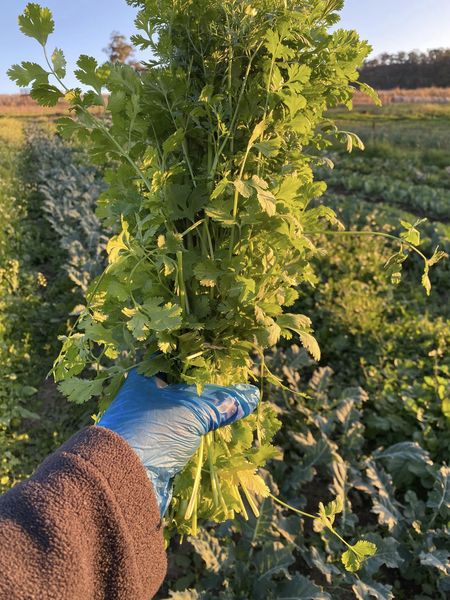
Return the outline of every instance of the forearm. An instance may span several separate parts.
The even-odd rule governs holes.
[[[31,478],[0,498],[0,596],[13,600],[57,598],[62,600],[71,598],[121,600],[148,600],[158,589],[165,575],[166,562],[159,510],[145,470],[134,452],[120,436],[101,427],[90,427],[77,434],[42,464]]]

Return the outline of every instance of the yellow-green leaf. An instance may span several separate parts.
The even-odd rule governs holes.
[[[346,570],[350,572],[357,572],[362,566],[366,559],[376,554],[377,549],[376,545],[371,542],[363,540],[361,540],[349,548],[342,556],[342,562]]]

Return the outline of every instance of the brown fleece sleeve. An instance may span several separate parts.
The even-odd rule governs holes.
[[[160,587],[166,572],[166,559],[158,506],[149,479],[137,455],[119,435],[96,425],[83,430],[75,435],[58,450],[43,462],[32,477],[0,497],[0,599],[12,600],[149,600]]]

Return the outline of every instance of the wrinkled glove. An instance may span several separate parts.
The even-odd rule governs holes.
[[[166,511],[171,499],[172,478],[181,471],[199,447],[202,436],[225,425],[229,425],[239,419],[248,416],[256,407],[259,401],[259,391],[255,386],[243,384],[227,387],[212,385],[206,385],[201,395],[197,393],[196,387],[184,384],[168,385],[156,378],[148,378],[140,374],[134,369],[129,374],[119,393],[97,424],[120,434],[137,453],[146,469],[154,488],[162,517]]]

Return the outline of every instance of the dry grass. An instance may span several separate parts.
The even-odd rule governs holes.
[[[55,120],[42,115],[29,117],[29,115],[17,116],[5,116],[0,113],[0,143],[8,143],[17,146],[23,142],[29,128],[36,129],[36,126],[43,130],[47,130],[50,132],[55,132]]]
[[[38,127],[54,131],[56,124],[58,118],[68,114],[69,106],[64,100],[59,101],[55,107],[40,107],[28,94],[0,94],[0,141],[8,141],[14,143],[20,143],[23,139],[24,133],[30,127]],[[100,114],[102,109],[95,108],[91,111],[96,114]]]
[[[61,100],[56,107],[40,107],[29,95],[21,94],[0,94],[0,115],[15,116],[56,116],[64,114],[67,112],[68,104]]]
[[[450,104],[450,88],[445,88],[432,87],[428,88],[422,88],[411,90],[407,90],[398,88],[391,90],[383,90],[377,91],[382,101],[383,105],[395,103],[430,104]],[[355,105],[361,105],[372,104],[371,99],[358,91],[354,98]]]
[[[62,115],[67,112],[68,106],[64,101],[60,101],[56,107],[40,107],[29,95],[23,94],[0,94],[0,115],[5,116],[41,116],[54,117]],[[407,90],[398,88],[391,90],[382,90],[378,92],[384,105],[394,103],[440,104],[445,104],[450,103],[450,88],[442,88],[432,87],[430,88],[422,88],[414,90]],[[372,104],[371,99],[358,91],[355,95],[355,105],[363,105]]]
[[[20,144],[23,140],[23,123],[20,119],[12,117],[6,117],[0,116],[0,142],[9,142],[13,144]]]
[[[54,107],[49,108],[41,107],[28,95],[22,94],[0,94],[0,142],[8,142],[18,146],[23,141],[26,128],[31,125],[34,126],[38,125],[44,128],[52,128],[56,118],[67,113],[67,104],[63,102]]]

